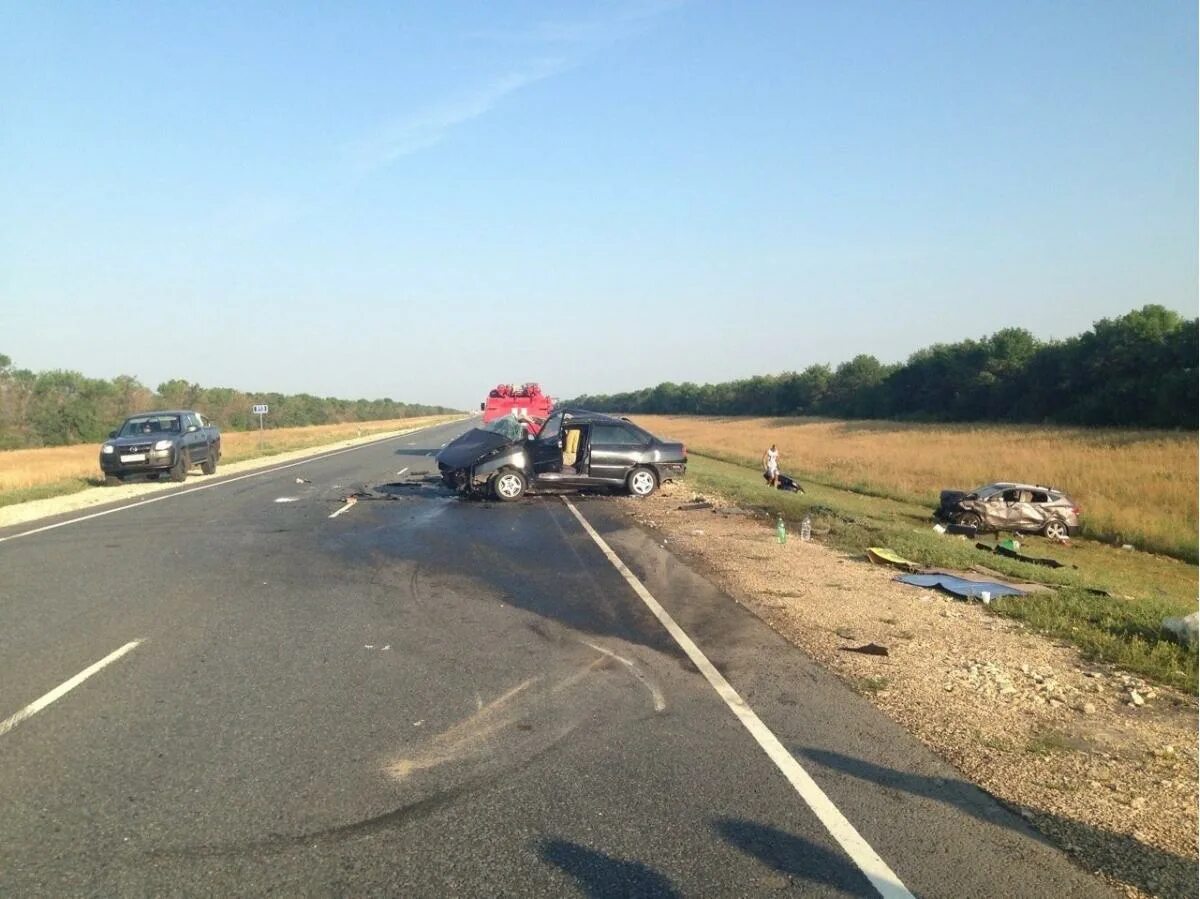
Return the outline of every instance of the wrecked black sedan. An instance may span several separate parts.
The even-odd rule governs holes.
[[[520,421],[510,416],[492,422],[482,428],[472,429],[444,447],[436,458],[444,483],[465,494],[493,497],[502,501],[514,501],[527,491],[570,490],[598,487],[623,488],[635,496],[649,496],[663,482],[682,477],[686,471],[686,447],[681,443],[661,440],[626,419],[582,410],[556,410],[532,437]]]
[[[933,514],[938,520],[984,531],[1008,531],[1026,533],[1039,533],[1056,540],[1075,535],[1080,529],[1080,508],[1060,490],[1050,487],[1005,482],[984,485],[971,492],[948,490],[941,491],[939,509]]]

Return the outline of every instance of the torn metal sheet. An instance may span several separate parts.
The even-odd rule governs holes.
[[[1028,556],[1020,553],[1015,550],[1001,544],[993,547],[983,543],[977,543],[975,548],[1016,560],[1051,568],[1056,568],[1068,567],[1063,563],[1054,559]]]
[[[884,656],[890,655],[887,647],[872,642],[862,646],[854,647],[838,647],[841,651],[858,653],[867,655]]]
[[[967,599],[979,598],[982,593],[987,592],[993,597],[1008,596],[1023,596],[1027,594],[1018,588],[992,581],[976,581],[946,574],[908,574],[899,576],[894,580],[911,585],[926,588],[937,588],[958,597]]]

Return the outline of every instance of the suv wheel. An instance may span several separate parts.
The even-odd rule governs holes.
[[[970,512],[966,512],[960,514],[955,517],[955,524],[966,527],[973,527],[977,529],[982,526],[982,519],[978,514]]]
[[[176,463],[170,470],[170,479],[174,482],[182,482],[186,480],[190,465],[190,461],[187,457],[186,451],[180,450],[177,454]]]
[[[1052,520],[1046,524],[1043,530],[1043,534],[1049,539],[1054,540],[1060,540],[1069,537],[1069,529],[1062,521],[1056,520]]]
[[[104,478],[104,485],[108,487],[118,486],[124,483],[122,478],[114,474],[106,474]]]
[[[635,468],[627,477],[626,484],[628,491],[631,495],[642,497],[650,496],[657,489],[658,480],[654,472],[647,468]]]
[[[213,447],[210,446],[207,456],[201,466],[202,473],[209,475],[215,474],[217,468],[218,458]]]
[[[526,491],[526,480],[523,474],[515,469],[503,469],[492,479],[492,492],[499,501],[510,502],[516,500]]]

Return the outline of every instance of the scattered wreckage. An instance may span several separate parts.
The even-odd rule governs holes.
[[[974,528],[976,532],[1006,531],[1026,533],[1040,533],[1055,541],[1075,535],[1080,529],[1080,508],[1059,489],[1043,486],[1003,482],[984,485],[970,492],[943,490],[940,495],[940,504],[933,518],[964,528]]]
[[[444,447],[436,457],[443,483],[461,493],[512,502],[528,491],[623,487],[634,496],[649,496],[663,482],[682,477],[686,471],[686,447],[681,443],[662,440],[623,418],[583,410],[566,409],[553,412],[535,433],[514,416],[506,416],[469,431]]]

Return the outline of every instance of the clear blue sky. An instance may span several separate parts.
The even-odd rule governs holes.
[[[873,2],[369,3],[30,3],[0,2],[0,347],[19,367],[136,375],[151,386],[173,376],[215,386],[472,405],[497,381],[538,380],[555,395],[624,390],[668,380],[712,381],[842,361],[864,351],[895,362],[922,346],[1021,325],[1046,338],[1080,333],[1095,320],[1152,302],[1197,314],[1197,22],[1194,2]]]

